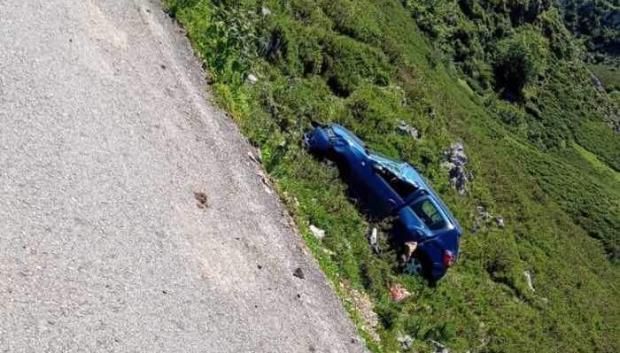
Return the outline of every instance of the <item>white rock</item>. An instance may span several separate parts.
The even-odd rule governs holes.
[[[533,282],[532,277],[529,271],[524,271],[523,273],[526,279],[527,284],[528,286],[531,291],[535,291],[534,287],[533,286]]]
[[[247,77],[247,81],[252,84],[254,84],[258,82],[258,78],[253,74],[249,74]]]
[[[497,216],[496,219],[496,223],[499,228],[505,228],[505,222],[503,217],[499,216]]]
[[[367,234],[368,241],[371,247],[375,253],[379,253],[380,251],[378,243],[378,233],[377,228],[373,227],[371,231]]]
[[[270,9],[266,7],[262,7],[261,10],[261,14],[264,16],[268,16],[272,14],[271,10]]]
[[[322,240],[325,236],[325,230],[319,228],[313,225],[310,225],[309,228],[314,237],[315,237],[320,240]]]

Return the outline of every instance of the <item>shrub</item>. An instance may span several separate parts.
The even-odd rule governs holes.
[[[496,84],[496,89],[506,98],[510,100],[522,100],[523,90],[525,86],[534,82],[545,70],[547,66],[548,50],[548,45],[546,39],[537,31],[531,28],[526,28],[517,32],[513,35],[500,41],[497,45],[496,50],[496,56],[494,62],[494,68]]]

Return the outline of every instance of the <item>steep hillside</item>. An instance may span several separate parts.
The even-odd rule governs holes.
[[[594,54],[591,59],[598,61],[604,60],[605,57],[617,59],[620,55],[620,1],[616,0],[558,0],[557,2],[562,12],[566,27],[579,38],[583,39],[588,50]]]
[[[229,111],[248,138],[262,150],[262,162],[305,235],[306,240],[374,352],[429,350],[433,339],[458,352],[615,352],[620,343],[619,262],[620,250],[620,141],[617,103],[595,85],[579,54],[584,50],[564,26],[562,16],[551,1],[541,0],[447,0],[429,1],[369,0],[218,0],[166,0],[171,15],[184,24],[195,47],[206,63],[217,99]],[[336,168],[311,158],[298,143],[312,120],[341,123],[360,135],[372,148],[390,156],[412,162],[433,184],[467,231],[459,263],[437,287],[398,273],[396,249],[391,249],[382,231],[380,239],[381,254],[375,255],[367,243],[368,222],[348,198]],[[446,148],[461,140],[469,157],[468,170],[473,176],[462,196],[451,187],[447,171],[441,166]],[[390,300],[389,287],[395,283],[405,284],[412,297],[400,303]],[[419,140],[398,130],[402,122],[418,129]],[[369,298],[379,319],[376,326],[361,298]],[[320,241],[308,231],[310,223],[327,231]],[[398,342],[407,335],[414,339],[412,346]],[[503,218],[505,225],[494,221],[487,213]]]

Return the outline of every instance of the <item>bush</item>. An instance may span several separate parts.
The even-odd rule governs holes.
[[[547,66],[548,50],[548,45],[546,39],[538,32],[530,28],[526,28],[505,39],[501,40],[497,45],[496,50],[496,56],[494,62],[494,68],[496,88],[502,96],[510,100],[521,100],[523,97],[523,90],[525,86],[534,82],[545,70]]]

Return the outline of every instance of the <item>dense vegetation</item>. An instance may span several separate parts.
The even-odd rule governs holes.
[[[617,59],[620,55],[620,1],[616,0],[559,0],[558,3],[562,11],[565,22],[567,28],[577,36],[583,39],[587,48],[592,55],[589,55],[589,59],[597,61],[605,61],[605,59]]]
[[[456,352],[615,352],[620,344],[619,263],[620,251],[620,138],[613,130],[618,128],[618,105],[606,91],[598,89],[582,59],[583,47],[564,26],[564,16],[550,0],[263,0],[165,0],[170,13],[185,26],[196,49],[206,63],[216,97],[262,154],[262,161],[295,218],[307,242],[373,351],[399,351],[398,337],[407,334],[416,339],[410,351],[429,350],[430,340],[441,341]],[[366,240],[368,221],[348,198],[336,168],[314,159],[302,149],[299,143],[311,120],[342,123],[363,138],[372,148],[390,156],[412,162],[428,178],[469,232],[463,237],[460,261],[436,287],[429,287],[422,280],[402,275],[397,269],[397,252],[389,247],[384,233],[381,238],[381,254],[374,255]],[[443,151],[455,141],[463,141],[470,159],[468,167],[474,176],[464,197],[452,189],[442,165]],[[368,293],[381,324],[373,331],[357,311],[353,293]],[[392,283],[402,283],[414,295],[400,304],[390,300],[388,289]],[[506,228],[480,222],[477,206],[504,217]],[[422,137],[418,141],[397,131],[401,120],[418,128]],[[327,236],[321,241],[308,234],[309,223],[327,230]],[[524,273],[532,275],[534,289],[530,288]],[[246,80],[251,73],[258,81]]]

